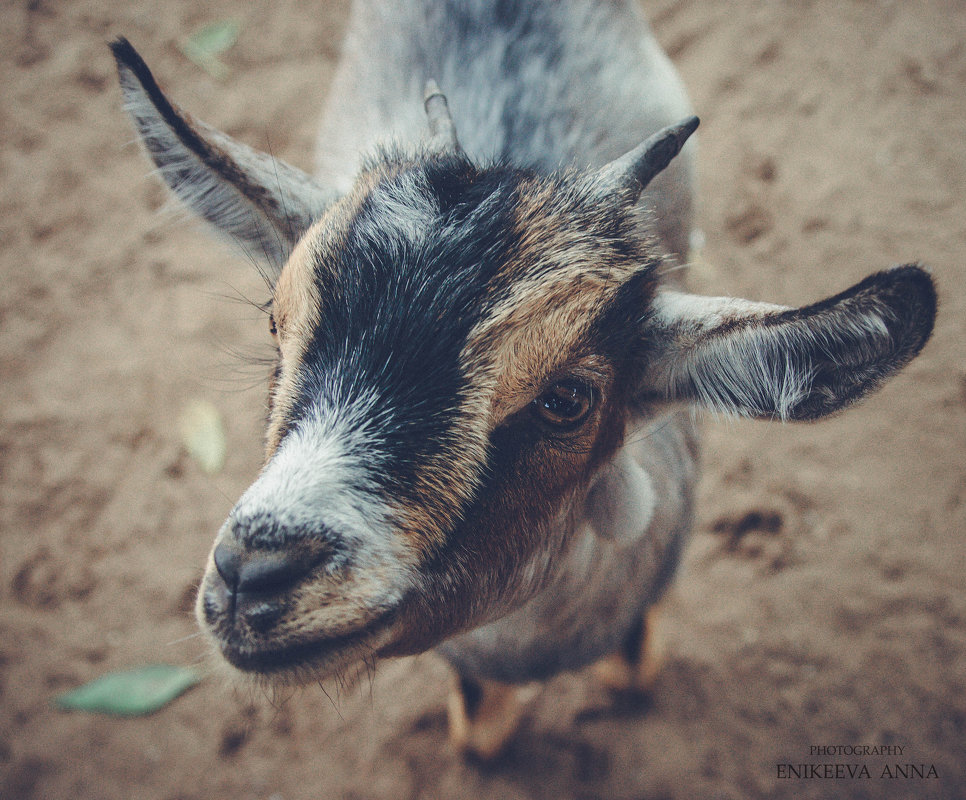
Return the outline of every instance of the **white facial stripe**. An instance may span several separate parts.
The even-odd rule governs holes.
[[[372,399],[368,398],[349,408],[334,410],[325,406],[313,408],[284,440],[259,477],[241,498],[231,514],[240,520],[261,514],[268,515],[282,526],[312,530],[326,528],[342,541],[357,565],[382,570],[391,584],[401,591],[408,568],[416,560],[404,537],[396,532],[390,508],[376,493],[368,453],[374,453],[375,436],[366,428],[365,420],[371,413]]]

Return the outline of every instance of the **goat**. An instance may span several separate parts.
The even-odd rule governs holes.
[[[679,79],[631,0],[415,0],[355,3],[321,128],[316,177],[260,153],[179,111],[163,94],[142,59],[124,38],[112,43],[127,111],[161,177],[187,207],[273,267],[270,327],[278,352],[270,384],[265,463],[217,535],[198,596],[197,617],[216,649],[238,672],[268,683],[297,683],[343,672],[364,661],[438,650],[456,675],[448,712],[456,746],[486,756],[496,753],[514,730],[529,683],[597,663],[611,684],[649,691],[660,664],[659,609],[691,529],[698,456],[695,407],[768,420],[813,420],[837,412],[871,392],[918,354],[931,334],[938,302],[930,275],[914,264],[879,272],[834,296],[801,308],[689,294],[675,265],[687,262],[693,227],[694,144],[684,144],[697,125]]]

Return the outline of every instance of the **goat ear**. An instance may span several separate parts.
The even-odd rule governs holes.
[[[234,140],[206,124],[193,120],[174,106],[161,91],[144,61],[126,39],[119,38],[110,45],[116,61],[126,109],[150,156],[169,188],[194,212],[255,255],[277,268],[284,262],[295,243],[334,197],[303,172]]]
[[[717,411],[753,417],[808,421],[836,412],[870,393],[919,353],[932,332],[937,304],[934,282],[922,268],[909,265],[874,274],[840,294],[805,308],[794,309],[727,298],[709,298],[669,291],[657,293],[650,318],[654,349],[646,372],[645,390],[668,399],[693,401]]]

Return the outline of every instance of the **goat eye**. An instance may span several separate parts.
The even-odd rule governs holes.
[[[269,314],[269,329],[270,333],[273,337],[277,336],[277,327],[275,319],[273,314]]]
[[[554,385],[533,401],[533,409],[543,421],[560,431],[571,431],[577,429],[587,418],[594,405],[594,395],[590,388],[575,381],[563,381]]]

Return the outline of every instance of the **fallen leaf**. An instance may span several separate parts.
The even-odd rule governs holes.
[[[225,79],[230,73],[229,69],[218,57],[230,48],[237,40],[241,26],[237,19],[226,19],[203,26],[180,43],[180,49],[191,60],[218,80]]]
[[[108,674],[55,698],[54,702],[57,707],[67,710],[75,710],[124,716],[137,716],[151,713],[159,709],[199,682],[202,678],[196,671],[182,667],[160,664],[156,664]]]
[[[224,426],[221,414],[212,403],[202,400],[194,400],[187,405],[181,416],[181,430],[182,440],[188,452],[207,474],[216,474],[223,468],[227,447]]]

